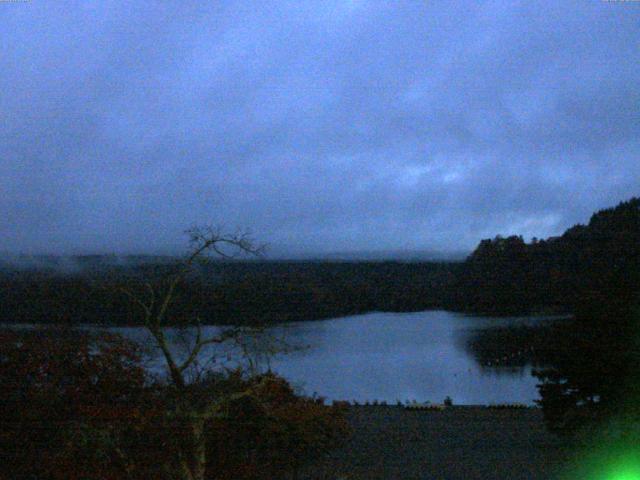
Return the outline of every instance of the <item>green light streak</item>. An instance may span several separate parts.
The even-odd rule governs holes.
[[[634,459],[626,458],[616,462],[610,466],[609,473],[605,476],[603,480],[640,480],[640,466],[637,458]]]
[[[640,480],[640,444],[633,441],[618,441],[601,444],[597,447],[588,449],[574,459],[572,467],[566,469],[562,480]]]

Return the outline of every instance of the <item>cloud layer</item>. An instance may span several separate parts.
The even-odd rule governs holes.
[[[173,252],[185,245],[182,231],[193,224],[211,223],[250,229],[279,254],[382,249],[469,249],[482,237],[512,233],[542,237],[559,233],[574,223],[587,221],[591,212],[640,193],[640,4],[629,2],[381,2],[364,0],[315,2],[63,2],[59,1],[0,2],[0,213],[1,250],[32,253]]]

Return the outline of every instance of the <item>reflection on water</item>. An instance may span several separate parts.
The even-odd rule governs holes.
[[[517,366],[487,366],[477,361],[468,347],[468,338],[480,329],[498,326],[536,324],[541,318],[503,318],[471,317],[443,311],[428,311],[409,313],[374,313],[321,321],[288,323],[271,329],[269,337],[284,338],[289,346],[306,347],[284,355],[278,355],[270,360],[270,367],[310,394],[316,393],[329,399],[346,399],[361,402],[374,400],[392,402],[408,400],[442,402],[447,395],[459,404],[480,404],[518,402],[531,404],[538,396],[535,378],[531,376],[531,365],[527,363]],[[141,329],[119,329],[129,338],[136,337],[144,342],[145,334]],[[233,358],[234,351],[230,350],[217,357],[223,360]],[[206,327],[210,333],[218,327]]]
[[[307,393],[315,392],[330,399],[381,400],[390,402],[412,400],[440,402],[447,396],[451,396],[456,404],[482,404],[502,402],[514,402],[531,403],[537,398],[536,379],[531,376],[531,366],[488,368],[479,364],[466,346],[468,338],[477,328],[538,322],[535,318],[517,319],[470,317],[442,311],[411,313],[374,313],[318,322],[305,322],[290,324],[281,328],[286,329],[289,338],[308,343],[310,347],[294,356],[278,358],[274,363],[274,369],[292,381],[303,385]]]
[[[253,356],[253,361],[270,367],[309,395],[315,393],[330,400],[341,399],[363,402],[377,400],[392,403],[409,400],[440,402],[448,395],[458,404],[523,403],[530,404],[539,397],[536,387],[537,380],[531,375],[531,366],[523,355],[520,361],[489,365],[470,340],[480,331],[487,331],[496,326],[536,325],[545,319],[539,317],[511,318],[472,317],[443,311],[427,311],[408,313],[374,313],[313,322],[294,322],[271,328],[268,335],[246,340],[245,347]],[[200,354],[200,365],[209,368],[233,368],[237,363],[239,348],[235,346],[211,346]],[[147,331],[141,327],[111,328],[143,344],[153,344]],[[168,330],[167,335],[175,352],[186,355],[185,343],[190,339],[181,336],[178,330]],[[163,360],[158,350],[150,350],[149,369],[156,372],[164,372]],[[270,358],[263,350],[273,349],[275,340],[275,349],[280,349],[281,341],[299,349]],[[203,327],[205,335],[219,333],[221,327]],[[215,352],[215,363],[210,360]],[[265,344],[265,337],[272,343]]]

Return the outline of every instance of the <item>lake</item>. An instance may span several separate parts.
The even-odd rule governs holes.
[[[288,323],[272,328],[269,337],[283,339],[289,345],[302,347],[296,351],[269,359],[270,368],[286,378],[301,391],[310,395],[315,393],[330,400],[338,399],[355,400],[361,403],[376,400],[392,403],[409,400],[440,402],[449,395],[456,404],[531,403],[539,397],[536,387],[537,379],[531,376],[531,364],[518,367],[488,367],[480,365],[466,346],[466,340],[474,330],[501,325],[535,324],[549,317],[536,317],[497,318],[468,316],[444,311],[427,311],[407,313],[387,313],[379,312],[319,321]],[[143,328],[113,328],[128,337],[145,343],[149,340]],[[218,359],[214,366],[233,361],[234,350],[217,351]],[[163,366],[157,352],[149,367],[157,371]],[[206,332],[215,333],[219,327],[203,327]],[[173,332],[169,335],[177,346],[177,334]]]

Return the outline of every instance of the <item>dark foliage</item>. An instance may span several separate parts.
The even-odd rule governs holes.
[[[145,407],[152,395],[146,384],[145,372],[140,363],[140,355],[136,345],[119,337],[107,335],[96,336],[69,330],[47,329],[22,331],[4,330],[0,332],[0,391],[2,395],[0,406],[0,478],[64,479],[97,478],[122,478],[126,473],[128,460],[111,448],[115,441],[124,442],[125,435],[131,438],[144,415],[151,412]]]
[[[268,262],[211,262],[179,285],[176,299],[169,316],[176,321],[192,321],[196,313],[207,324],[241,324],[309,320],[361,313],[369,311],[408,311],[442,307],[443,302],[461,264],[373,262],[364,263]],[[59,323],[134,324],[139,321],[139,313],[118,287],[122,286],[145,293],[143,280],[156,279],[160,283],[171,264],[152,264],[132,267],[104,268],[97,271],[63,275],[54,271],[6,271],[0,275],[0,323]]]
[[[476,313],[523,313],[545,311],[570,312],[585,318],[621,311],[632,302],[638,282],[638,267],[640,263],[640,199],[634,198],[615,207],[598,212],[592,216],[588,225],[577,225],[567,230],[562,236],[525,243],[522,237],[515,236],[504,238],[499,236],[492,240],[483,240],[467,260],[456,283],[457,296],[453,303],[468,311]],[[593,311],[600,308],[602,312]]]
[[[501,311],[521,312],[535,310],[539,305],[554,306],[573,314],[573,321],[541,328],[493,329],[474,339],[471,346],[484,364],[497,357],[508,360],[512,352],[526,352],[513,358],[517,362],[532,361],[539,366],[535,374],[540,380],[541,403],[550,429],[560,433],[571,433],[588,424],[605,419],[621,411],[637,417],[640,398],[640,313],[638,309],[640,297],[640,199],[634,198],[615,207],[598,212],[592,216],[588,224],[572,227],[559,237],[527,244],[519,237],[484,240],[469,258],[460,282],[459,290],[469,310],[482,312]]]
[[[281,478],[284,472],[295,472],[307,462],[341,445],[350,431],[340,408],[325,406],[322,401],[311,398],[302,398],[294,394],[290,385],[283,379],[270,373],[250,380],[248,386],[252,387],[252,395],[229,405],[227,415],[210,423],[208,431],[209,461],[208,470],[215,473],[215,479],[264,479]]]
[[[137,345],[117,336],[56,329],[38,330],[1,330],[0,338],[0,478],[40,480],[74,479],[117,480],[177,478],[178,458],[189,436],[180,418],[174,415],[174,398],[171,386],[152,384],[146,376]],[[254,479],[279,478],[298,468],[313,457],[336,447],[349,431],[339,409],[326,406],[315,399],[302,398],[296,395],[286,381],[272,374],[246,379],[238,371],[227,375],[213,376],[189,388],[194,401],[204,402],[223,398],[233,392],[249,392],[244,396],[228,403],[220,414],[206,425],[207,447],[209,451],[206,479]]]

